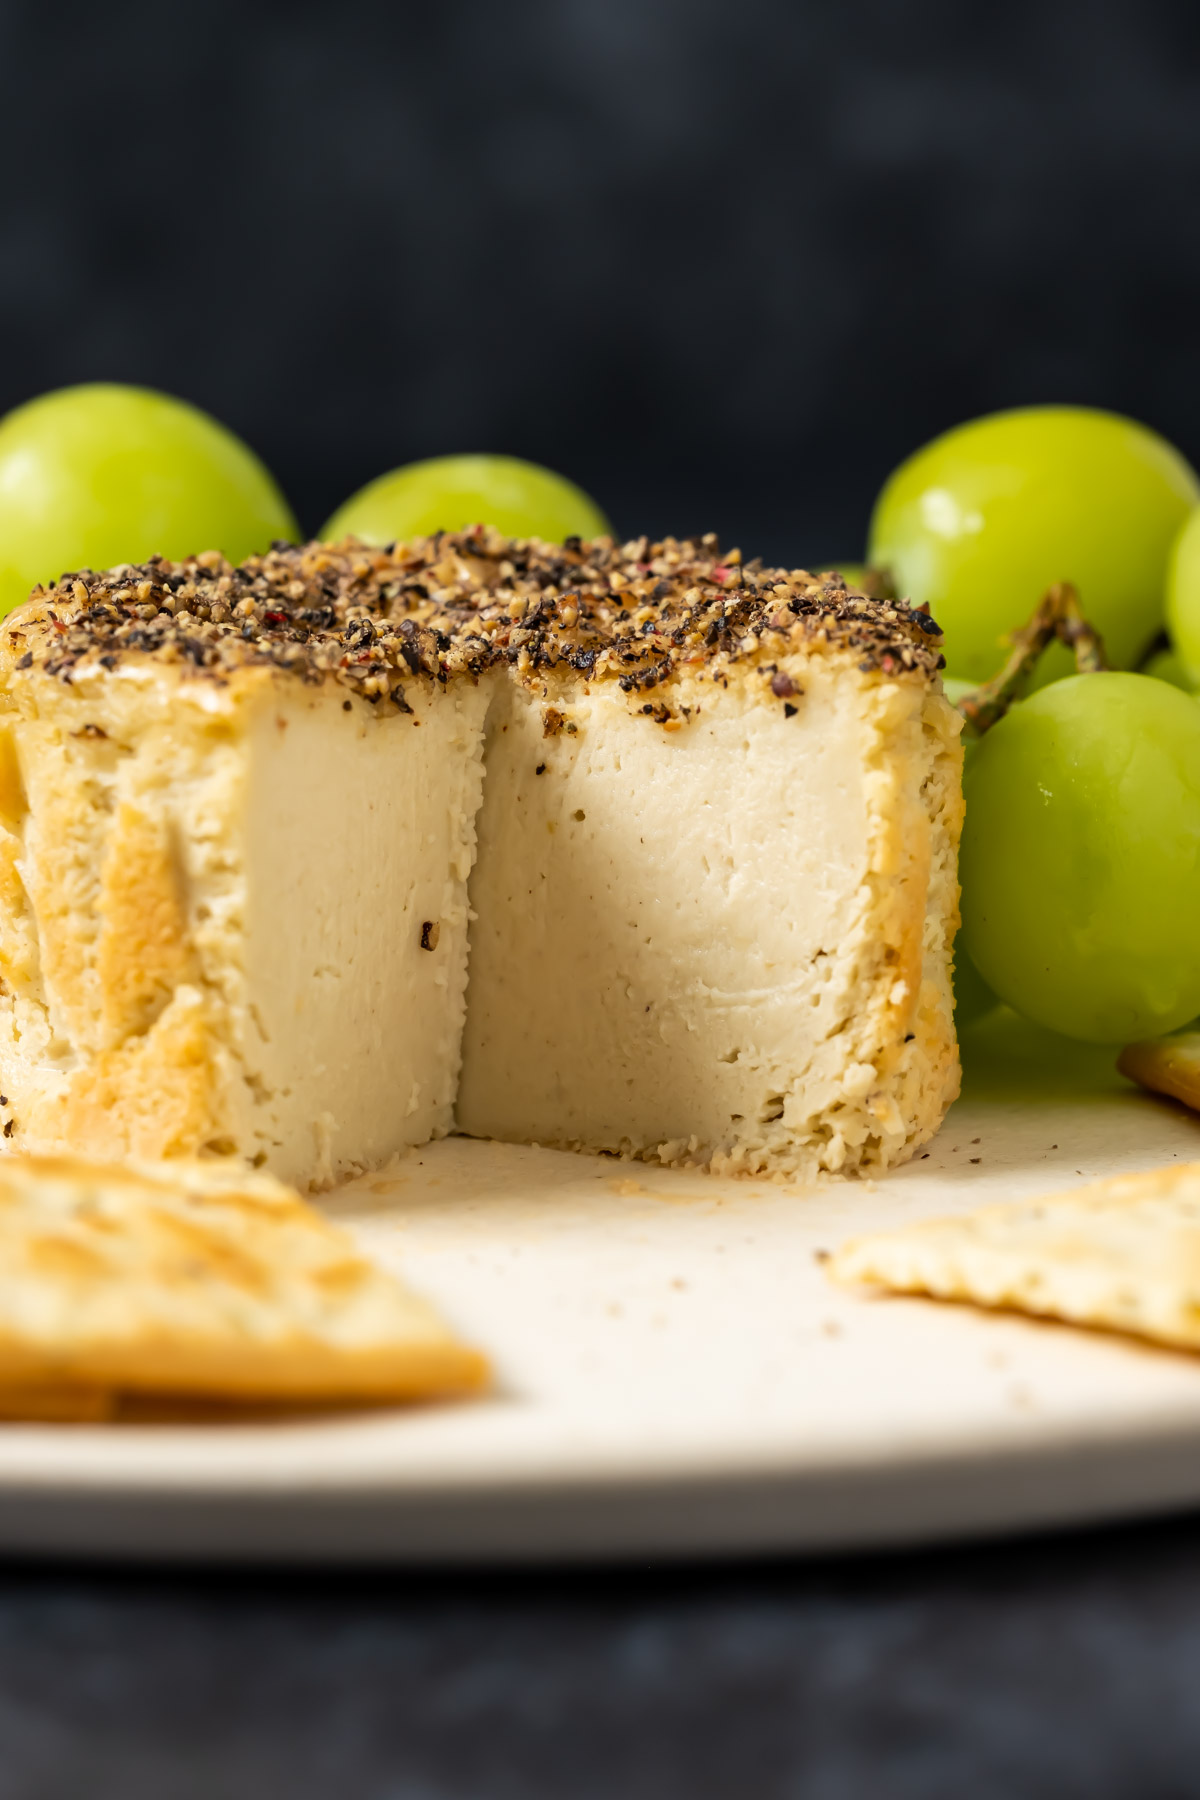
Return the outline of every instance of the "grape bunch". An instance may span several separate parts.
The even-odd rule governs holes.
[[[217,548],[235,563],[281,539],[295,541],[301,535],[288,505],[270,473],[247,446],[211,417],[182,401],[144,388],[96,383],[58,390],[19,407],[0,420],[0,616],[25,600],[35,584],[55,581],[64,571],[144,561],[157,554],[174,559]],[[379,544],[484,522],[512,536],[536,536],[551,541],[600,535],[610,530],[602,512],[578,487],[547,469],[512,457],[473,455],[436,458],[395,470],[358,491],[327,523],[323,537],[359,536],[364,542]]]
[[[1131,421],[1088,409],[1058,407],[1009,411],[951,431],[910,458],[886,483],[872,518],[869,561],[888,570],[898,590],[929,606],[946,633],[947,691],[958,704],[964,684],[994,677],[1011,636],[1055,583],[1074,583],[1083,613],[1103,636],[1111,669],[1075,675],[1067,649],[1058,643],[1041,660],[1024,697],[968,747],[964,779],[966,814],[961,857],[962,931],[957,951],[960,1026],[986,1006],[989,991],[1030,1019],[1075,1039],[1117,1044],[1175,1029],[1200,1014],[1200,705],[1193,693],[1200,667],[1200,482],[1184,459],[1160,437]]]
[[[948,432],[910,457],[887,481],[872,515],[867,566],[844,569],[870,591],[894,591],[930,608],[945,631],[947,694],[969,717],[957,1002],[960,1027],[1002,999],[1026,1016],[1065,1035],[1107,1044],[1158,1034],[1200,1015],[1200,570],[1200,479],[1164,439],[1130,420],[1084,407],[1031,407],[982,418]],[[218,549],[235,561],[299,532],[286,500],[260,460],[224,426],[183,402],[143,389],[96,383],[45,395],[0,419],[0,614],[64,571]],[[323,535],[383,543],[484,522],[514,536],[595,537],[609,525],[586,493],[554,472],[509,456],[442,456],[391,470],[353,495],[327,522]],[[981,712],[968,692],[991,679],[1043,595],[1069,583],[1108,649],[1104,672],[1075,674],[1066,643],[1055,643],[1030,671],[1029,696]]]

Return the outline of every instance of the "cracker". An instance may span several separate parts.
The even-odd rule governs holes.
[[[1178,1347],[1200,1350],[1200,1162],[1109,1179],[1032,1201],[991,1206],[954,1218],[940,1219],[855,1240],[839,1250],[826,1266],[841,1283],[871,1283],[889,1290],[1021,1311],[1087,1326],[1129,1333]]]
[[[125,1396],[201,1399],[238,1405],[376,1403],[479,1388],[487,1376],[485,1360],[453,1335],[431,1306],[363,1258],[348,1234],[274,1179],[217,1163],[108,1166],[73,1157],[0,1158],[0,1417],[101,1418],[114,1413]]]
[[[1123,1074],[1147,1088],[1179,1100],[1192,1109],[1200,1111],[1200,1030],[1188,1029],[1165,1036],[1133,1043],[1122,1049],[1116,1067]]]

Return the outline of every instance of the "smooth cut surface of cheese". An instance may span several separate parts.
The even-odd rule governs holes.
[[[678,728],[667,730],[635,709],[616,685],[558,684],[551,704],[536,691],[512,683],[498,693],[489,717],[479,855],[470,886],[474,918],[458,1128],[472,1135],[697,1163],[727,1172],[803,1174],[891,1164],[934,1127],[957,1086],[947,965],[956,914],[957,724],[939,695],[873,680],[826,657],[789,659],[789,702],[764,703],[741,682],[690,681],[678,690]]]

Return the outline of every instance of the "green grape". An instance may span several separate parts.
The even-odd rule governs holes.
[[[461,455],[435,458],[396,469],[368,484],[340,507],[324,526],[321,537],[332,541],[351,534],[371,544],[405,541],[441,530],[458,531],[482,522],[512,537],[535,537],[558,543],[569,537],[593,538],[611,533],[608,522],[593,501],[580,488],[548,469],[511,457],[491,455]]]
[[[1174,1029],[1200,1012],[1200,705],[1170,684],[1137,674],[1113,672],[1066,678],[1012,708],[978,743],[965,774],[966,815],[960,863],[964,945],[983,978],[1003,1000],[1028,1018],[1070,1037],[1098,1043],[1122,1043]]]
[[[1114,666],[1135,667],[1162,625],[1164,584],[1170,547],[1183,521],[1200,500],[1200,480],[1180,455],[1156,433],[1117,415],[1079,407],[1036,407],[995,414],[958,427],[919,450],[890,477],[876,503],[870,531],[869,561],[890,568],[899,593],[929,607],[946,634],[947,667],[952,675],[980,682],[996,673],[1004,658],[1004,636],[1025,622],[1049,586],[1065,580],[1076,584],[1084,614],[1101,631]],[[1043,657],[1033,684],[1039,687],[1068,674],[1073,666],[1067,651],[1057,644]]]
[[[1196,693],[1196,684],[1189,669],[1175,650],[1163,648],[1150,657],[1142,666],[1141,673],[1166,682],[1188,693]]]
[[[955,1022],[956,1030],[960,1035],[978,1020],[990,1012],[999,1004],[997,996],[987,985],[979,974],[960,940],[955,949],[953,982]]]
[[[847,586],[853,589],[859,587],[867,573],[867,565],[859,560],[849,561],[823,560],[807,564],[810,573],[819,574],[830,572],[841,575]]]
[[[296,539],[299,534],[287,504],[265,467],[238,438],[205,414],[186,403],[149,390],[111,384],[91,384],[55,391],[15,409],[0,421],[0,614],[24,600],[36,583],[54,581],[63,571],[141,561],[156,553],[175,558],[217,548],[237,563],[279,538]]]
[[[1172,644],[1189,673],[1196,672],[1192,686],[1200,686],[1200,508],[1191,514],[1175,541],[1171,554],[1167,578],[1166,617]]]

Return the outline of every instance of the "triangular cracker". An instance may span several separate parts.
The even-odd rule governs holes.
[[[990,1206],[958,1217],[935,1220],[851,1241],[827,1265],[836,1280],[1047,1316],[1082,1325],[1130,1333],[1175,1346],[1200,1350],[1200,1162],[1109,1179],[1032,1201]]]
[[[8,1156],[0,1159],[0,1417],[96,1417],[111,1411],[116,1395],[199,1397],[237,1404],[379,1402],[478,1388],[487,1376],[485,1360],[453,1336],[432,1307],[362,1257],[348,1234],[274,1179],[214,1163],[108,1166],[77,1158]]]
[[[1200,1110],[1200,1030],[1189,1028],[1169,1035],[1130,1044],[1121,1051],[1116,1064],[1120,1072],[1147,1088],[1179,1100],[1194,1110]]]

